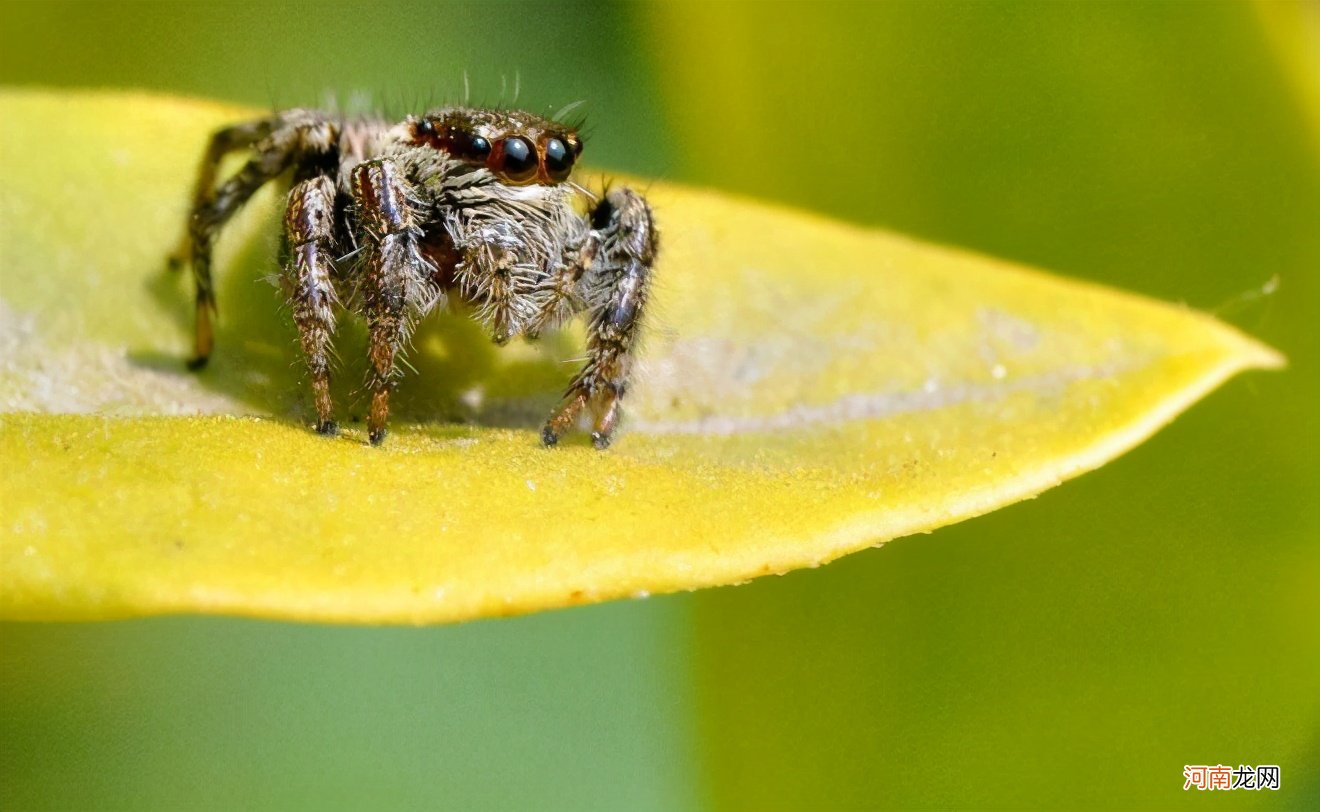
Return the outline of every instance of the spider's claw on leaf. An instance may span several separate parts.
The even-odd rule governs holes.
[[[322,436],[333,437],[338,435],[339,431],[338,424],[331,419],[326,421],[320,421],[316,424],[315,431]]]
[[[579,414],[589,405],[600,414],[590,435],[593,447],[598,450],[606,450],[611,444],[618,413],[617,408],[617,395],[609,395],[603,404],[597,403],[599,396],[574,386],[563,404],[547,421],[541,432],[542,444],[547,447],[554,447],[561,438],[573,428]]]
[[[209,361],[209,356],[195,356],[186,360],[186,366],[189,371],[198,372],[204,369],[207,365]]]
[[[386,438],[387,434],[387,430],[383,428],[370,431],[369,436],[369,442],[374,447],[380,446]]]
[[[578,415],[588,400],[588,395],[584,392],[578,391],[576,387],[569,390],[569,394],[562,406],[548,419],[542,431],[542,441],[545,446],[550,447],[556,445],[558,440],[572,428]]]
[[[553,448],[558,444],[559,436],[551,426],[547,424],[541,431],[541,439],[542,443],[545,448]]]

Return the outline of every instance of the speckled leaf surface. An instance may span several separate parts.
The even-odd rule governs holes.
[[[726,196],[656,183],[644,187],[663,229],[663,247],[647,337],[623,435],[609,452],[596,452],[578,435],[551,452],[538,447],[536,429],[572,373],[581,345],[580,327],[542,343],[497,350],[460,314],[436,318],[419,332],[387,446],[368,448],[361,425],[361,328],[346,330],[336,392],[347,431],[331,441],[312,434],[291,326],[266,278],[275,270],[278,194],[260,194],[221,243],[218,259],[221,322],[213,367],[196,378],[182,371],[190,307],[185,281],[163,269],[186,209],[190,176],[208,131],[247,112],[201,102],[119,94],[46,94],[9,91],[0,100],[0,343],[0,618],[89,619],[190,611],[347,622],[443,622],[722,584],[814,565],[899,536],[922,532],[1026,498],[1121,454],[1239,370],[1281,365],[1278,354],[1202,314],[970,254]]]

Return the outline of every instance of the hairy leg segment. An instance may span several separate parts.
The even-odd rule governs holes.
[[[310,156],[331,154],[336,147],[337,127],[331,122],[301,111],[285,118],[265,119],[222,130],[214,136],[202,162],[196,187],[194,205],[184,242],[196,285],[196,326],[194,355],[187,365],[194,370],[205,367],[214,346],[213,318],[217,309],[211,267],[214,242],[225,225],[261,186],[278,176],[293,164]],[[250,147],[254,154],[239,171],[218,186],[213,185],[220,161],[227,152]],[[180,259],[185,252],[182,246],[175,258]]]
[[[563,403],[541,430],[543,445],[552,446],[572,427],[579,413],[586,407],[592,416],[592,443],[598,449],[607,449],[620,418],[620,403],[626,391],[633,362],[640,322],[645,308],[652,266],[656,255],[657,235],[650,209],[642,197],[626,188],[610,192],[592,211],[592,226],[598,242],[595,260],[587,280],[590,306],[586,364],[569,386]]]
[[[191,211],[195,213],[205,205],[214,194],[216,178],[222,159],[231,152],[252,147],[256,143],[269,135],[277,119],[272,118],[247,122],[224,128],[213,134],[199,166],[197,178],[195,184]],[[185,228],[181,243],[169,259],[171,268],[180,268],[191,259],[193,245],[190,228]]]
[[[286,259],[282,277],[283,286],[297,328],[311,381],[317,417],[316,432],[332,436],[339,429],[333,418],[333,405],[329,388],[336,310],[339,304],[333,283],[335,248],[335,185],[330,177],[322,175],[304,180],[296,184],[290,192],[284,218]]]
[[[368,420],[369,439],[374,446],[384,441],[389,410],[389,396],[398,379],[397,357],[409,339],[414,323],[434,305],[438,295],[431,283],[435,270],[423,257],[419,247],[421,235],[414,209],[416,204],[407,183],[390,160],[374,160],[356,166],[352,175],[352,192],[359,219],[359,243],[366,248],[366,271],[362,283],[362,304],[369,331],[369,362],[368,383],[372,396]]]

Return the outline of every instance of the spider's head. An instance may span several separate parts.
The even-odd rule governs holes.
[[[484,166],[507,185],[558,184],[567,180],[584,145],[576,129],[522,111],[469,108],[451,108],[427,114],[411,121],[413,144],[431,147],[473,165]]]

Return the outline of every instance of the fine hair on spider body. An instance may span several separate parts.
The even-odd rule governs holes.
[[[378,445],[386,436],[390,394],[399,377],[403,351],[418,320],[454,298],[467,303],[498,345],[520,335],[531,338],[581,313],[587,321],[586,361],[541,431],[542,443],[553,447],[584,412],[590,415],[595,448],[607,448],[620,422],[620,406],[628,385],[659,238],[647,200],[628,188],[613,188],[597,200],[570,179],[584,145],[576,128],[521,111],[452,106],[394,122],[373,118],[349,118],[297,108],[216,131],[202,157],[187,229],[172,262],[190,264],[196,284],[196,334],[191,369],[202,369],[214,349],[213,319],[218,309],[211,269],[213,245],[229,218],[263,185],[290,172],[291,183],[284,214],[284,258],[279,279],[294,318],[309,373],[320,434],[338,432],[329,386],[336,320],[348,309],[365,318],[369,333],[369,439]],[[218,166],[227,153],[246,150],[249,159],[234,175],[217,184]]]

